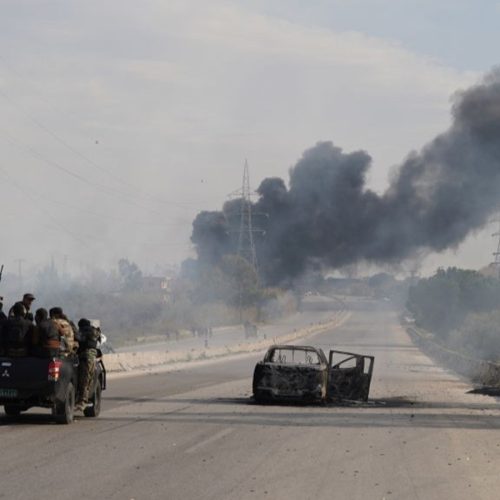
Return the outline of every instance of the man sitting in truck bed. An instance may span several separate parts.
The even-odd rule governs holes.
[[[7,316],[3,310],[3,298],[4,297],[0,296],[0,324],[2,324],[4,320],[8,319],[7,318]]]
[[[34,341],[33,352],[36,356],[45,357],[57,357],[60,351],[60,337],[57,325],[49,316],[47,310],[43,308],[41,308],[36,311],[35,318],[36,327],[35,328],[35,333],[36,341]]]
[[[12,309],[12,317],[9,317],[2,327],[2,335],[5,355],[12,357],[21,357],[29,355],[31,346],[33,331],[33,324],[25,318],[26,311],[22,303],[16,303]]]
[[[61,307],[54,307],[50,309],[49,313],[51,320],[55,323],[59,333],[61,341],[61,351],[67,354],[75,354],[78,348],[78,343],[75,337],[76,328],[74,329],[71,323],[64,313]]]

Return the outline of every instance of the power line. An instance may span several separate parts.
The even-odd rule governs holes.
[[[27,191],[15,181],[1,165],[0,170],[10,183],[25,196],[35,203],[39,208],[59,229],[73,238],[82,244],[88,244],[88,242],[84,240],[79,236],[66,228],[61,224],[42,206],[38,205],[31,195]]]
[[[0,94],[6,100],[17,110],[21,112],[24,116],[36,126],[52,137],[53,139],[75,155],[97,170],[106,174],[114,181],[118,181],[124,186],[132,190],[135,196],[138,196],[137,187],[133,184],[123,179],[115,173],[97,163],[71,145],[60,136],[42,123],[36,118],[27,112],[23,107],[19,105],[2,89],[0,89]],[[141,196],[152,201],[170,206],[184,206],[197,203],[196,201],[173,201],[165,200],[156,196],[146,195]],[[117,193],[127,197],[132,196],[128,193],[124,194],[115,188],[108,188]],[[6,60],[0,56],[4,61]]]
[[[21,186],[7,171],[5,168],[0,165],[0,171],[11,185],[19,191],[33,203],[42,211],[57,229],[62,231],[75,240],[80,244],[87,246],[98,243],[106,245],[107,243],[105,240],[96,238],[95,235],[89,236],[88,234],[83,240],[82,238],[59,222],[50,212],[37,202],[37,197],[39,200],[43,198],[36,193],[31,193],[26,190],[25,186]],[[163,248],[170,248],[189,247],[191,243],[185,242],[187,243],[181,243],[162,245]],[[62,202],[58,202],[54,200],[47,200],[59,204],[71,206]],[[141,222],[136,222],[143,227],[145,224]],[[165,226],[163,223],[161,226]]]
[[[131,205],[159,216],[163,216],[160,213],[150,209],[137,203],[127,195],[116,190],[100,184],[81,175],[56,162],[45,157],[32,147],[21,143],[15,139],[9,134],[3,130],[6,139],[17,147],[25,150],[28,154],[37,159],[75,179],[104,193],[104,194],[114,196],[122,202],[126,204]]]
[[[163,222],[157,222],[128,219],[117,217],[112,215],[91,210],[65,202],[51,198],[35,191],[31,188],[30,190],[31,196],[37,198],[39,201],[69,208],[78,212],[88,214],[101,219],[106,219],[117,222],[123,222],[129,224],[134,224],[142,226],[169,227],[174,227],[179,225],[175,223],[167,224]],[[27,190],[27,184],[23,183],[23,190]]]

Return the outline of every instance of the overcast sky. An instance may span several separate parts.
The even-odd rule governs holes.
[[[178,263],[193,253],[189,240],[192,218],[202,209],[220,209],[228,194],[240,186],[244,161],[248,159],[253,188],[270,175],[288,179],[288,170],[306,149],[320,140],[330,140],[347,151],[365,149],[373,158],[369,186],[383,192],[390,172],[412,150],[418,149],[450,124],[450,96],[471,84],[498,62],[500,2],[463,0],[421,1],[397,0],[210,0],[123,0],[87,1],[0,0],[0,187],[3,231],[0,260],[10,270],[17,270],[15,259],[25,259],[25,269],[68,256],[70,266],[91,265],[111,266],[122,256],[138,262],[148,272],[158,265]],[[491,226],[470,239],[454,252],[427,258],[425,269],[447,264],[480,267],[490,262],[494,245]]]

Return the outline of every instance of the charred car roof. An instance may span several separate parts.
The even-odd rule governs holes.
[[[328,362],[323,350],[312,346],[279,345],[274,345],[268,349],[263,361],[265,363],[290,364],[322,364],[326,365]]]

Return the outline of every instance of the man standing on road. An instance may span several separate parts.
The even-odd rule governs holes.
[[[10,308],[8,316],[13,318],[14,314],[14,307],[18,304],[20,304],[24,307],[25,311],[24,318],[32,322],[33,322],[33,315],[30,311],[31,306],[33,302],[35,299],[34,295],[30,293],[25,293],[23,297],[22,301],[17,302]]]
[[[79,347],[78,351],[79,361],[79,378],[77,400],[75,410],[82,411],[88,402],[89,394],[92,386],[96,360],[97,356],[97,345],[100,337],[100,333],[98,329],[94,327],[88,319],[82,318],[78,323],[78,335]]]

